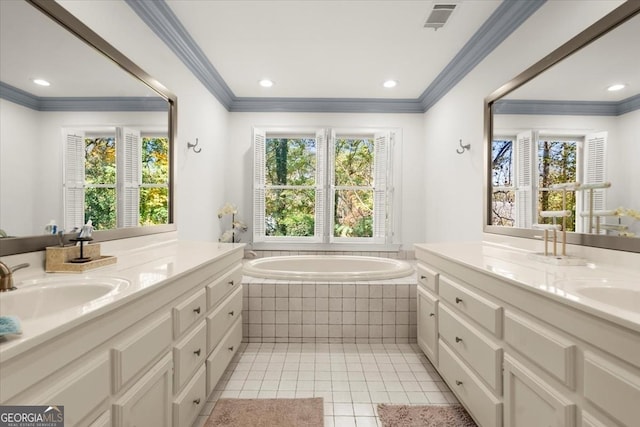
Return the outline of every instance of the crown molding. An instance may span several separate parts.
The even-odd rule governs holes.
[[[235,100],[230,108],[230,112],[311,112],[336,113],[423,113],[421,103],[417,100],[408,99],[352,98],[258,98],[242,97]]]
[[[169,107],[167,101],[160,97],[38,97],[0,81],[0,98],[4,99],[37,111],[104,111],[147,112],[167,112]]]
[[[224,80],[167,4],[165,0],[146,1],[142,0],[124,0],[142,20],[174,53],[201,82],[209,91],[226,109],[230,110],[232,104],[236,97]]]
[[[419,98],[425,112],[434,105],[456,85],[477,65],[503,41],[546,2],[546,0],[530,0],[526,1],[510,0],[504,0],[494,12],[476,32],[450,62],[426,89]]]
[[[502,99],[493,103],[492,110],[493,114],[537,115],[571,115],[594,116],[619,116],[626,113],[640,109],[640,94],[625,99],[621,101],[576,101],[556,100],[552,101],[548,100],[512,100]]]
[[[392,113],[424,113],[430,108],[460,81],[469,72],[529,17],[544,4],[547,0],[504,0],[494,12],[422,94],[418,99],[291,98],[278,98],[236,97],[224,80],[170,8],[165,0],[124,0],[134,11],[192,72],[221,104],[230,112],[307,112]]]

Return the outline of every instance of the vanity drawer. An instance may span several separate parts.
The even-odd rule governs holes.
[[[110,372],[108,356],[105,354],[83,365],[77,367],[58,384],[51,389],[29,402],[21,403],[31,405],[38,404],[46,405],[53,404],[65,406],[65,425],[76,425],[101,406],[106,409],[106,402],[110,395],[109,384],[109,376]]]
[[[571,400],[569,395],[559,391],[536,375],[525,365],[508,353],[504,357],[504,425],[509,426],[549,426],[576,427],[576,413],[577,405]]]
[[[438,285],[439,273],[435,272],[424,265],[419,263],[417,266],[417,271],[418,285],[423,287],[437,294],[438,292]]]
[[[589,401],[626,426],[636,425],[640,417],[640,377],[636,374],[629,371],[591,352],[585,351],[584,356],[584,395]]]
[[[598,419],[587,412],[583,410],[581,414],[582,422],[582,427],[607,427],[604,423],[599,421]]]
[[[108,410],[104,412],[96,419],[88,426],[90,427],[110,427],[112,426],[111,419],[111,412],[112,411]]]
[[[440,337],[465,360],[492,389],[499,396],[502,392],[502,349],[493,342],[480,331],[469,324],[453,313],[453,311],[440,304],[439,309],[439,329]]]
[[[229,328],[241,315],[243,302],[242,288],[240,287],[230,296],[213,312],[207,316],[207,354],[213,351]]]
[[[152,321],[141,330],[126,339],[111,349],[111,356],[113,372],[113,392],[116,393],[148,365],[161,354],[170,346],[171,342],[172,327],[170,314],[167,312],[165,315]]]
[[[455,354],[442,340],[439,340],[439,364],[440,372],[460,401],[461,401],[481,427],[498,427],[502,426],[502,403],[491,392],[459,358]]]
[[[227,333],[220,343],[207,359],[206,365],[207,375],[206,387],[207,395],[211,394],[235,354],[238,350],[242,339],[242,318],[240,316],[232,327]]]
[[[175,307],[173,308],[174,328],[174,338],[176,339],[180,336],[192,325],[202,318],[203,318],[207,310],[206,301],[206,293],[205,289],[201,289],[190,297]]]
[[[225,296],[234,289],[241,287],[242,275],[242,266],[238,265],[231,270],[207,285],[207,303],[208,309],[211,309],[220,303]]]
[[[572,389],[575,389],[576,355],[576,345],[568,340],[533,321],[506,311],[504,333],[506,342],[526,357]]]
[[[200,413],[206,402],[206,367],[202,365],[183,391],[179,394],[173,402],[173,427],[191,426]]]
[[[417,343],[435,367],[438,365],[438,299],[434,297],[431,293],[418,286],[417,293]]]
[[[502,308],[496,304],[481,296],[461,285],[443,276],[439,277],[439,295],[458,310],[500,338],[502,334]]]
[[[174,365],[174,393],[177,393],[189,379],[198,366],[202,364],[206,357],[206,324],[203,320],[199,325],[174,347],[173,351]]]

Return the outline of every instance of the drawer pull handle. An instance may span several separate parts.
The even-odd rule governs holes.
[[[201,404],[200,403],[200,398],[196,398],[198,399],[193,400],[193,403],[197,405]]]
[[[422,275],[421,274],[420,279],[423,280],[427,279],[427,276]]]
[[[455,381],[455,382],[457,386],[461,386],[463,383],[462,381],[458,380]]]
[[[429,315],[430,317],[434,317],[435,315],[435,313],[430,313]]]
[[[457,297],[455,299],[456,304],[458,304],[462,302],[463,300],[461,298]]]
[[[234,346],[230,346],[232,347],[228,347],[229,352],[230,351],[233,351],[234,350]]]
[[[229,285],[234,286],[235,282],[234,284],[234,280],[232,280],[228,282]]]
[[[194,309],[193,308],[193,312],[197,314],[200,314],[201,310],[201,309],[202,308],[198,307]]]
[[[201,352],[201,349],[199,349],[193,352],[196,356],[200,356]]]
[[[234,311],[232,311],[228,313],[230,316],[234,316]]]
[[[461,338],[456,336],[455,339],[456,343],[462,342],[464,340]]]

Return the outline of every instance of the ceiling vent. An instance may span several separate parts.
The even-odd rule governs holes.
[[[456,4],[436,4],[433,8],[424,25],[424,28],[432,28],[436,30],[444,26],[450,17],[456,7]]]

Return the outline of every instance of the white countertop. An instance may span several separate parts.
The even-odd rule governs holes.
[[[603,287],[621,287],[634,291],[634,295],[640,295],[640,270],[637,265],[628,267],[616,266],[587,259],[587,264],[583,266],[558,266],[530,259],[531,251],[485,242],[415,244],[416,248],[462,264],[470,268],[497,278],[528,290],[631,329],[640,332],[640,310],[624,309],[629,301],[623,301],[617,306],[611,303],[604,303],[581,295],[576,289],[576,284],[580,283]]]
[[[130,284],[107,298],[101,298],[91,303],[65,310],[52,315],[31,320],[21,320],[23,334],[0,337],[0,361],[6,360],[27,349],[31,348],[79,325],[155,290],[174,279],[202,265],[241,249],[245,244],[232,244],[170,240],[165,242],[119,251],[102,249],[103,254],[114,255],[118,257],[117,263],[80,274],[54,273],[46,273],[39,267],[15,277],[16,286],[20,289],[20,282],[27,280],[55,277],[88,277],[92,278],[105,277],[126,279]],[[12,313],[0,313],[7,316]]]

